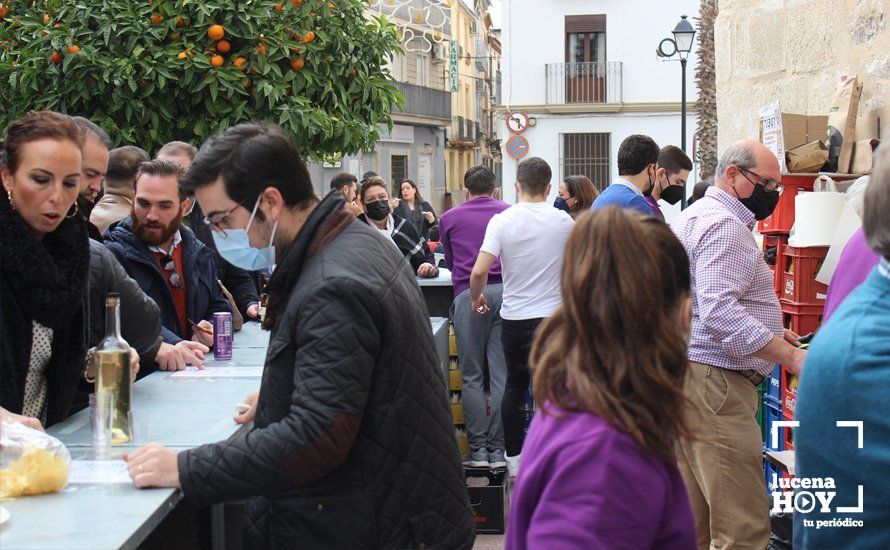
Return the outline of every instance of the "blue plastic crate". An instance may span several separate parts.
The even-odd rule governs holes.
[[[773,370],[771,376],[766,379],[767,385],[766,391],[764,395],[765,397],[770,399],[776,403],[780,404],[782,399],[781,390],[781,365],[776,365]]]
[[[774,422],[783,420],[781,407],[772,404],[767,400],[765,400],[765,422],[764,445],[766,450],[775,451],[780,451],[784,449],[784,432],[785,428],[779,428],[779,435],[778,444],[775,448],[772,444],[771,431]]]
[[[767,489],[767,493],[771,495],[774,492],[778,490],[777,480],[781,478],[781,472],[778,467],[775,466],[771,463],[765,460],[764,463],[764,473]]]

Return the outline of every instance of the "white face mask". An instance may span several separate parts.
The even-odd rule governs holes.
[[[260,201],[258,199],[245,229],[227,229],[224,233],[216,230],[211,232],[219,254],[227,261],[233,265],[247,271],[257,271],[267,269],[273,266],[275,261],[275,248],[272,244],[277,228],[277,220],[274,226],[268,246],[260,249],[251,247],[248,232],[253,221]]]

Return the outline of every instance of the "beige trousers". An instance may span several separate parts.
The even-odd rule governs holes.
[[[678,444],[678,462],[688,490],[696,523],[699,549],[765,549],[770,533],[769,505],[762,465],[762,436],[756,420],[758,401],[756,388],[745,376],[733,371],[691,362],[684,392],[689,400],[686,415],[694,438],[682,441]]]

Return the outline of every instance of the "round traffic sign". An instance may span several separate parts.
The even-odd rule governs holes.
[[[520,159],[528,154],[530,147],[526,138],[520,135],[512,135],[506,142],[505,146],[507,154],[512,158],[516,159]]]
[[[519,112],[512,112],[507,115],[506,123],[509,131],[515,134],[519,134],[525,132],[529,126],[529,117],[525,113]]]

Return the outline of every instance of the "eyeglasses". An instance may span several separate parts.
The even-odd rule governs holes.
[[[215,221],[211,220],[210,217],[206,216],[203,218],[203,222],[213,230],[220,232],[224,236],[226,236],[226,230],[219,226],[226,221],[237,209],[243,206],[244,201],[240,201],[237,205],[230,210],[221,214],[223,215]]]
[[[180,276],[176,271],[175,264],[173,258],[168,255],[164,255],[164,269],[168,275],[170,284],[176,289],[180,289],[183,287],[182,280]]]
[[[765,190],[770,192],[777,191],[781,194],[784,189],[783,186],[777,181],[765,178],[754,172],[743,167],[737,166],[737,167],[750,182],[755,185],[759,185],[763,186]],[[751,174],[758,180],[756,181],[752,180],[744,174]]]

